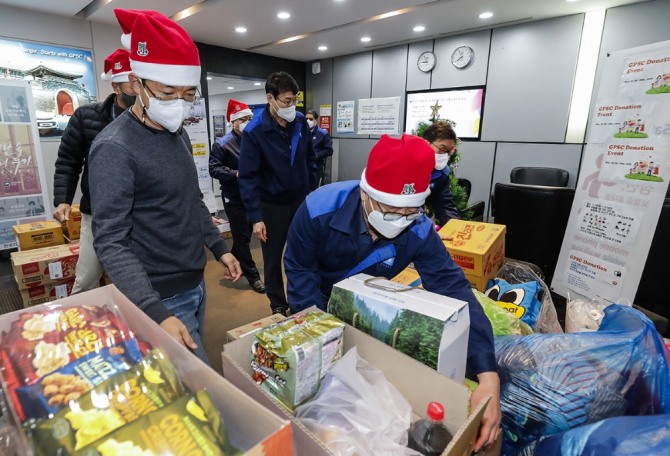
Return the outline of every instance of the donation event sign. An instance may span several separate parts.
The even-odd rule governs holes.
[[[574,201],[552,285],[553,290],[563,296],[603,300],[607,302],[633,302],[644,267],[666,193],[670,172],[670,41],[611,53],[603,70],[594,110],[591,115],[584,154]]]

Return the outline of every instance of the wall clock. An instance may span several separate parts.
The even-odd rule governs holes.
[[[453,51],[451,58],[451,62],[454,67],[458,69],[463,69],[469,66],[473,62],[474,58],[474,51],[471,47],[467,46],[459,46]]]
[[[432,51],[427,51],[422,53],[419,57],[417,61],[417,66],[420,71],[427,73],[431,71],[435,68],[436,64],[436,56]]]

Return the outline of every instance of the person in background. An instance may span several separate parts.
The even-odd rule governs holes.
[[[131,33],[129,86],[136,99],[136,103],[98,135],[91,147],[89,158],[90,189],[93,212],[94,247],[105,270],[114,284],[135,304],[176,340],[192,350],[206,363],[207,358],[202,342],[206,302],[204,271],[207,260],[204,245],[224,267],[224,277],[234,281],[241,276],[240,264],[229,252],[202,199],[190,139],[182,124],[195,99],[201,73],[201,66],[197,47],[184,29],[175,22],[159,13],[152,14],[137,14]]]
[[[310,128],[312,136],[312,142],[317,161],[317,175],[319,186],[324,184],[323,183],[327,158],[333,154],[332,141],[326,130],[319,127],[318,124],[319,114],[314,110],[309,110],[306,115],[307,122]]]
[[[265,287],[252,256],[250,249],[250,242],[252,230],[251,224],[247,220],[247,214],[241,199],[238,180],[240,151],[242,140],[242,133],[253,117],[250,106],[230,98],[226,114],[227,119],[231,124],[232,130],[214,143],[209,159],[209,172],[211,177],[219,180],[224,208],[230,224],[233,242],[231,253],[238,259],[243,273],[254,291],[265,294]]]
[[[430,145],[435,153],[435,168],[432,173],[430,180],[430,194],[426,199],[426,206],[432,211],[437,225],[443,226],[451,219],[460,219],[451,189],[451,173],[448,163],[451,156],[457,152],[457,136],[451,125],[448,122],[438,121],[428,127],[425,131],[423,137]]]
[[[247,212],[248,219],[253,225],[253,233],[260,239],[264,263],[264,274],[266,289],[272,312],[286,315],[288,310],[282,270],[282,258],[289,226],[295,213],[307,194],[317,187],[316,161],[308,125],[303,114],[297,112],[295,107],[298,100],[298,85],[292,76],[285,72],[270,74],[265,85],[267,104],[262,114],[254,118],[245,129],[240,153],[239,174],[240,193]]]
[[[501,420],[500,385],[494,351],[492,327],[461,268],[454,263],[430,220],[420,209],[430,192],[430,176],[435,167],[435,153],[426,141],[416,136],[404,135],[398,140],[385,134],[372,148],[360,181],[345,181],[327,185],[309,194],[297,212],[289,231],[284,263],[287,276],[288,301],[294,313],[315,305],[325,311],[334,283],[359,273],[391,279],[412,263],[421,277],[423,287],[428,291],[465,301],[469,304],[470,328],[466,371],[469,378],[476,378],[480,384],[471,396],[472,411],[488,394],[493,397],[486,410],[475,451],[495,441]]]
[[[81,190],[82,196],[80,202],[81,219],[80,240],[80,251],[76,268],[76,277],[72,292],[77,293],[96,288],[102,275],[102,267],[96,255],[93,245],[91,211],[88,176],[88,156],[91,145],[96,136],[110,123],[136,102],[127,78],[130,72],[129,53],[124,49],[117,49],[105,59],[101,80],[111,82],[113,92],[102,102],[84,105],[74,111],[62,136],[55,165],[54,186],[54,209],[53,216],[57,221],[62,222],[69,220],[72,203],[81,173]]]

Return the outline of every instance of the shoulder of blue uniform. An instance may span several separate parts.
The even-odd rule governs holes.
[[[354,190],[358,189],[360,181],[354,180],[338,182],[321,187],[309,194],[306,198],[306,206],[312,219],[339,209],[344,203],[346,199]]]
[[[323,129],[319,127],[317,127],[317,131],[324,135],[327,135],[328,134],[327,130]]]
[[[432,229],[434,231],[434,225],[431,219],[424,215],[417,220],[410,229],[410,232],[418,236],[422,240],[426,240]]]
[[[233,139],[233,132],[232,130],[225,135],[223,137],[217,138],[215,142],[221,146],[225,145],[226,143],[232,139]]]
[[[265,113],[265,107],[259,114],[254,116],[247,126],[246,125],[245,131],[250,131],[263,122],[263,118]]]

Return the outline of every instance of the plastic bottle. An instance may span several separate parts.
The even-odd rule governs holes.
[[[409,440],[408,447],[417,451],[426,456],[440,456],[453,437],[442,422],[444,418],[444,408],[439,402],[429,402],[427,410],[427,418],[418,420],[411,425],[409,432]]]

